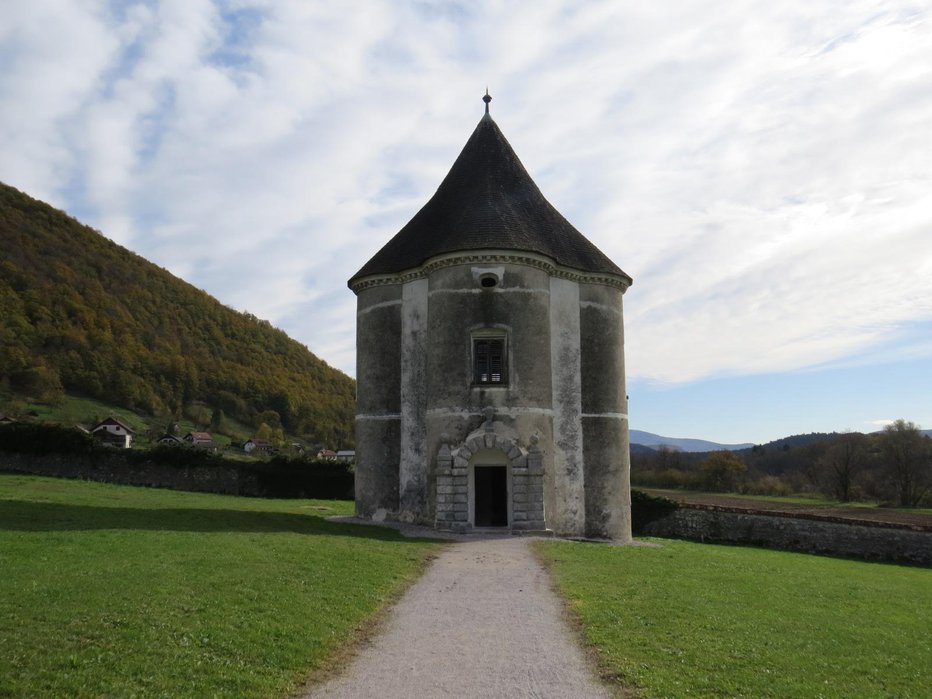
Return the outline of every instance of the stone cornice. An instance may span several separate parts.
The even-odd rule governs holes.
[[[425,278],[438,269],[459,265],[488,264],[519,264],[541,269],[551,276],[562,278],[577,282],[601,284],[620,289],[623,294],[632,282],[631,277],[601,273],[590,273],[556,264],[552,259],[535,253],[500,250],[474,250],[441,255],[430,259],[420,266],[398,273],[375,275],[359,278],[348,283],[349,288],[356,294],[371,287],[406,283],[413,280]]]

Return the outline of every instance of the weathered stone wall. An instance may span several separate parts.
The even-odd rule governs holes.
[[[539,532],[544,531],[546,527],[543,497],[543,474],[542,455],[536,442],[532,442],[530,449],[524,459],[523,463],[516,463],[512,470],[514,494],[513,503],[514,521],[513,528],[520,531]]]
[[[430,457],[428,486],[429,506],[423,517],[428,521],[435,521],[438,464],[436,458],[445,434],[450,445],[460,444],[484,423],[484,409],[493,407],[496,421],[519,435],[523,444],[534,434],[540,435],[541,444],[550,444],[552,429],[550,370],[549,277],[546,271],[528,265],[467,260],[463,263],[440,268],[430,273],[428,297],[427,448]],[[507,337],[508,381],[503,385],[474,384],[472,350],[474,337],[478,334],[500,331]],[[481,276],[494,273],[499,280],[495,288],[482,288]],[[549,448],[543,455],[545,470],[554,450]]]
[[[585,459],[585,476],[586,536],[626,541],[631,539],[629,436],[625,379],[622,293],[620,289],[602,284],[580,283],[580,289],[581,383],[582,391],[581,418]]]
[[[357,514],[370,517],[380,510],[397,519],[425,523],[472,520],[471,503],[453,502],[463,493],[446,492],[465,476],[439,456],[443,445],[460,445],[484,423],[485,409],[493,409],[495,422],[524,450],[536,439],[538,471],[509,470],[509,523],[516,530],[520,521],[538,523],[537,501],[517,502],[541,488],[546,527],[560,535],[605,537],[623,541],[630,539],[630,507],[627,407],[624,376],[622,289],[606,283],[582,281],[558,272],[542,259],[488,250],[458,254],[428,263],[417,273],[358,290],[357,339]],[[475,383],[473,349],[476,337],[501,337],[506,340],[507,380],[499,385]],[[467,491],[472,493],[472,467],[467,472]]]
[[[582,407],[579,284],[573,280],[551,277],[550,282],[551,299],[550,304],[553,420],[554,439],[553,477],[554,506],[548,513],[548,525],[560,535],[583,536],[586,530],[584,451],[581,417]]]
[[[357,303],[357,404],[356,427],[356,512],[361,516],[371,517],[380,507],[390,511],[398,510],[401,427],[401,376],[402,284],[372,287],[359,292]]]
[[[403,517],[410,521],[422,521],[426,519],[429,509],[428,485],[430,456],[427,451],[426,410],[428,377],[427,373],[428,301],[428,279],[416,279],[403,284],[401,319],[400,453],[399,466],[399,510]]]
[[[667,516],[647,524],[644,528],[644,535],[717,543],[741,544],[812,553],[847,556],[870,560],[932,565],[932,532],[870,523],[846,523],[838,521],[733,511],[690,505],[681,505],[679,509]]]
[[[111,458],[79,457],[54,455],[34,456],[14,454],[0,454],[0,471],[16,472],[67,478],[73,478],[128,485],[132,485],[224,494],[243,494],[241,490],[245,485],[237,467],[207,466],[176,467],[163,464],[149,463],[128,463],[115,455]]]
[[[114,450],[90,456],[61,455],[57,454],[33,455],[0,452],[0,472],[20,473],[130,485],[219,494],[282,498],[302,497],[329,499],[348,499],[352,497],[353,475],[346,466],[333,464],[285,466],[273,464],[235,462],[181,465],[150,459],[140,459],[138,454],[128,455],[121,450]]]

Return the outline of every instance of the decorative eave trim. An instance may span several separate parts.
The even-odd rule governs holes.
[[[579,282],[601,284],[620,289],[623,294],[633,281],[629,276],[623,273],[619,275],[601,272],[586,272],[557,264],[550,258],[536,253],[490,249],[486,250],[462,251],[437,256],[429,259],[421,265],[398,273],[371,275],[348,281],[348,286],[357,295],[364,290],[373,287],[406,283],[413,280],[425,278],[438,269],[460,265],[485,264],[520,264],[543,270],[551,276]]]

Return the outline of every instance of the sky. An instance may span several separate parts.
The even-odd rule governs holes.
[[[932,7],[928,2],[839,0],[604,2],[470,0],[466,2],[230,0],[113,1],[5,0],[0,25],[0,180],[57,207],[234,308],[270,320],[331,365],[355,375],[355,298],[345,282],[428,201],[481,117],[488,85],[493,117],[550,203],[635,280],[624,296],[630,427],[668,436],[755,443],[811,431],[872,431],[899,417],[932,428]]]

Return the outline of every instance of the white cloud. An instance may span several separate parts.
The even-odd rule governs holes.
[[[874,420],[866,421],[865,424],[872,425],[881,428],[885,427],[894,423],[896,421],[892,419],[876,419]]]
[[[91,97],[116,48],[116,42],[97,13],[67,3],[15,2],[5,4],[0,29],[0,55],[4,67],[0,74],[0,92],[3,108],[0,118],[0,172],[5,180],[17,184],[37,196],[65,203],[56,199],[57,192],[68,185],[68,171],[75,167],[81,153],[77,145],[68,137],[67,123]]]
[[[629,374],[669,382],[861,360],[875,347],[886,355],[932,355],[927,338],[897,330],[932,320],[932,171],[927,125],[932,122],[932,20],[928,7],[912,2],[718,3],[641,4],[540,2],[520,7],[495,1],[463,3],[160,2],[110,6],[15,0],[5,11],[0,48],[7,69],[0,76],[0,179],[64,208],[227,303],[269,319],[344,371],[353,369],[354,301],[344,282],[428,200],[482,113],[481,91],[490,84],[493,114],[548,199],[636,280],[626,299]]]

